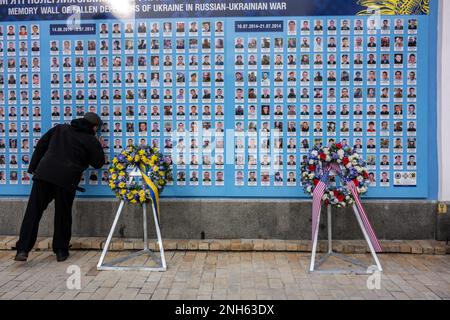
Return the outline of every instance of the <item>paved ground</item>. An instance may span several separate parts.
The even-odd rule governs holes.
[[[56,263],[54,255],[50,251],[33,252],[27,263],[13,262],[13,251],[0,251],[0,299],[450,299],[450,255],[419,255],[387,254],[381,255],[381,261],[385,270],[380,279],[380,289],[369,290],[366,283],[370,275],[312,274],[307,273],[310,255],[305,253],[273,252],[171,252],[166,253],[169,267],[166,273],[97,271],[95,267],[99,257],[99,251],[73,251],[70,259],[63,263]],[[67,268],[72,265],[81,267],[81,290],[68,290],[67,285],[68,274]],[[351,255],[356,258],[369,262],[369,255]],[[325,268],[335,267],[337,262],[329,261]],[[123,252],[113,252],[112,255],[118,256],[127,254]],[[339,267],[348,267],[339,263]]]

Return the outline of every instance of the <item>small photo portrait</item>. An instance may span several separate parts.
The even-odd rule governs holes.
[[[223,33],[224,31],[224,22],[222,21],[217,21],[215,24],[215,32],[218,33]]]
[[[211,31],[211,23],[207,21],[206,21],[202,23],[202,33],[210,33]]]
[[[146,22],[139,22],[138,24],[137,31],[138,33],[145,34],[147,31],[147,26]]]
[[[383,19],[381,23],[381,31],[385,31],[385,32],[390,30],[390,21],[387,19]]]
[[[34,23],[31,27],[31,36],[39,36],[40,34],[40,29],[39,25],[35,24]]]
[[[389,181],[389,176],[388,172],[385,171],[380,174],[380,182],[383,184],[389,184],[390,180]]]
[[[318,20],[314,20],[314,31],[317,32],[322,32],[323,30],[323,22],[324,21],[316,19]]]
[[[181,171],[181,170],[177,172],[177,182],[185,182],[186,180],[186,173],[185,171]]]
[[[101,25],[100,23],[100,27],[99,34],[103,35],[107,35],[109,33],[108,29],[108,25],[106,23],[102,23]]]
[[[408,38],[408,48],[416,48],[417,46],[417,37],[415,36],[411,36],[409,37]]]
[[[216,184],[223,184],[224,180],[224,172],[222,171],[217,171],[216,173],[215,180]]]
[[[350,32],[350,24],[349,20],[345,19],[344,18],[341,22],[341,31],[347,32],[347,34],[349,30]]]
[[[417,19],[409,19],[408,22],[408,30],[417,30],[418,26]]]
[[[198,31],[198,23],[195,21],[193,21],[189,23],[189,33],[197,33]]]
[[[115,35],[120,35],[121,33],[121,25],[118,23],[114,23],[113,25],[112,34]]]
[[[309,38],[303,37],[301,39],[301,49],[309,49],[310,47],[310,43]],[[307,50],[301,50],[304,51],[309,51]]]
[[[309,20],[302,20],[301,23],[301,31],[305,33],[310,31],[310,24]]]
[[[39,42],[35,41],[34,42],[33,40],[31,49],[32,53],[35,53],[40,52],[40,46]]]
[[[295,35],[297,32],[297,28],[296,21],[294,20],[289,20],[287,24],[288,30],[288,34],[291,35]]]
[[[397,31],[403,31],[404,29],[404,24],[403,19],[396,19],[394,25],[394,30]]]
[[[9,37],[11,37],[15,36],[16,32],[15,27],[14,25],[8,25],[7,28],[7,34],[5,34]]]
[[[394,49],[397,50],[403,50],[404,42],[404,38],[401,36],[397,36],[396,38],[395,36],[394,45]]]
[[[185,23],[183,22],[176,22],[176,33],[184,33],[185,31]]]
[[[14,41],[9,41],[7,45],[7,52],[10,53],[14,53],[16,52],[16,48],[15,43]]]
[[[356,19],[354,23],[354,30],[357,31],[363,31],[364,29],[363,23],[361,19]]]
[[[416,155],[409,155],[408,158],[407,166],[410,167],[416,167],[417,165],[416,159]]]
[[[330,20],[328,20],[327,26],[327,30],[330,31],[336,31],[337,29],[336,20],[332,19]]]
[[[266,37],[262,37],[264,38],[261,38],[261,49],[270,49],[271,45],[271,39]]]

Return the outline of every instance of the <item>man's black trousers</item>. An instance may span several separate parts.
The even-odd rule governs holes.
[[[52,200],[55,200],[54,231],[53,238],[53,251],[61,249],[68,250],[71,237],[72,217],[72,207],[76,191],[70,191],[51,183],[40,180],[34,180],[27,207],[20,231],[20,238],[16,245],[16,250],[29,252],[35,244],[37,237],[40,220],[44,211]]]

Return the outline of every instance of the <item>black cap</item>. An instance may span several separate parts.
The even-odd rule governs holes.
[[[99,116],[96,113],[92,112],[87,112],[86,114],[85,112],[84,119],[86,120],[91,124],[94,126],[96,126],[100,127],[103,123],[103,122]]]

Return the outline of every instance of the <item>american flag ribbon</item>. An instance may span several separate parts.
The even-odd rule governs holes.
[[[312,241],[314,241],[316,234],[318,230],[318,223],[320,219],[320,215],[321,209],[322,198],[325,192],[326,187],[328,182],[329,172],[330,169],[328,167],[324,169],[324,173],[318,184],[316,186],[313,192],[313,198],[312,221]]]
[[[363,207],[358,193],[357,188],[353,181],[348,181],[347,186],[348,188],[351,192],[355,201],[357,208],[365,229],[373,246],[375,251],[378,252],[382,252],[382,249],[379,241],[370,223]]]

